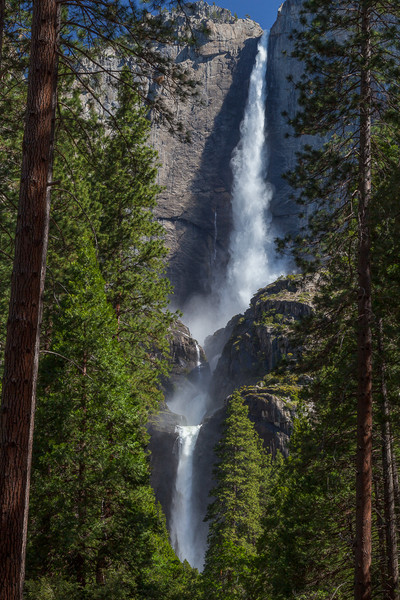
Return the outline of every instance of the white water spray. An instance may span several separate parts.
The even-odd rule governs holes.
[[[222,303],[228,303],[232,314],[245,310],[253,294],[260,288],[268,284],[279,275],[274,268],[275,256],[270,228],[271,217],[268,213],[269,204],[273,194],[271,186],[266,180],[268,158],[266,154],[265,123],[267,53],[268,34],[266,31],[260,40],[255,65],[251,75],[248,98],[244,116],[241,126],[241,139],[233,153],[231,164],[233,175],[232,201],[233,221],[233,230],[230,242],[230,261],[228,267],[226,284],[221,295]]]
[[[187,381],[168,403],[168,408],[173,412],[183,416],[188,424],[176,426],[178,453],[178,466],[172,499],[170,532],[171,542],[178,556],[182,561],[186,559],[192,566],[201,570],[203,566],[206,542],[204,532],[203,515],[199,515],[193,490],[193,467],[194,453],[203,418],[207,410],[209,396],[205,390],[201,362],[201,353],[199,345],[195,342],[196,357],[195,378],[195,383]]]
[[[266,80],[268,32],[264,32],[258,46],[258,51],[250,80],[249,91],[243,119],[240,128],[240,140],[232,155],[231,164],[233,177],[232,202],[233,229],[230,240],[230,258],[225,279],[216,281],[211,297],[193,302],[192,306],[185,310],[185,320],[196,338],[202,340],[218,328],[223,327],[232,316],[247,309],[250,299],[259,288],[267,285],[285,272],[285,265],[277,259],[274,247],[274,234],[271,228],[271,216],[268,210],[273,194],[272,187],[266,180],[268,165],[268,154],[266,150],[266,126],[265,109],[267,98]]]

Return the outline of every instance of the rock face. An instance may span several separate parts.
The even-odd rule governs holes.
[[[291,56],[295,44],[290,35],[294,29],[301,31],[303,27],[300,22],[300,11],[303,0],[286,0],[282,5],[278,13],[277,19],[270,31],[268,51],[267,82],[268,95],[267,99],[266,112],[268,136],[269,158],[268,179],[274,188],[274,195],[271,204],[274,230],[279,235],[299,230],[299,207],[290,197],[292,190],[282,177],[282,174],[293,169],[296,163],[296,154],[304,144],[314,144],[318,143],[315,139],[309,136],[295,137],[291,136],[292,130],[287,121],[288,117],[282,115],[294,116],[298,109],[297,101],[298,97],[294,83],[299,80],[303,72],[303,65]],[[288,81],[289,75],[294,81]]]
[[[191,23],[198,41],[197,47],[175,46],[167,50],[177,63],[185,65],[200,83],[200,101],[176,105],[176,116],[191,133],[192,144],[183,144],[160,125],[152,123],[151,141],[159,153],[161,165],[159,183],[166,187],[161,195],[156,215],[165,227],[169,256],[168,274],[175,288],[174,304],[182,309],[193,295],[208,296],[214,280],[226,269],[231,228],[231,154],[239,140],[241,122],[247,98],[249,80],[262,30],[253,21],[236,19],[228,11],[196,1],[192,6]],[[206,544],[207,527],[202,521],[212,485],[212,470],[215,462],[214,447],[221,435],[226,403],[234,390],[239,389],[249,408],[249,415],[269,451],[274,455],[278,452],[286,453],[296,407],[296,395],[301,384],[290,371],[290,362],[296,360],[298,349],[291,347],[288,331],[292,324],[312,312],[313,285],[304,284],[300,279],[291,277],[278,281],[258,291],[245,314],[234,316],[228,324],[206,340],[205,355],[182,323],[174,332],[172,342],[173,369],[167,392],[171,398],[173,392],[189,403],[194,401],[199,377],[208,388],[210,400],[208,414],[200,430],[193,459],[194,475],[193,490],[197,505],[193,527],[200,545]],[[268,177],[275,190],[270,209],[273,217],[272,227],[277,234],[299,229],[298,207],[289,197],[289,190],[281,175],[295,165],[295,153],[300,149],[299,139],[284,137],[289,130],[281,111],[294,115],[297,109],[297,99],[293,84],[288,83],[287,76],[300,77],[303,67],[289,56],[293,46],[288,34],[298,25],[301,0],[286,0],[270,33],[267,76],[267,129],[270,159]],[[151,425],[152,483],[169,522],[178,454],[176,424],[183,424],[177,416],[165,409]],[[212,378],[202,378],[209,366],[197,369],[200,355],[202,365],[210,364],[215,369]],[[289,370],[279,375],[272,372],[283,358]]]
[[[293,402],[293,391],[283,391],[281,388],[274,386],[264,388],[263,384],[249,387],[242,391],[242,396],[249,408],[249,418],[253,421],[256,430],[263,441],[264,446],[273,457],[278,451],[287,456],[289,439],[293,428],[293,420],[295,416],[295,405]],[[296,386],[292,385],[292,390],[296,390]]]
[[[163,384],[166,401],[170,403],[171,411],[165,403],[156,415],[152,417],[148,426],[151,472],[151,484],[155,492],[156,497],[162,506],[169,526],[171,514],[171,504],[174,491],[174,483],[176,475],[179,455],[177,425],[188,425],[185,417],[181,416],[179,408],[182,402],[193,405],[193,413],[196,414],[196,405],[200,391],[208,385],[210,374],[204,351],[191,336],[188,328],[178,320],[171,332],[170,346],[171,366],[170,377]]]
[[[290,325],[294,322],[310,314],[312,310],[311,305],[312,285],[304,285],[298,277],[279,280],[260,290],[251,300],[250,308],[242,315],[237,315],[227,324],[229,338],[224,347],[213,376],[211,387],[211,394],[217,403],[222,401],[237,388],[244,385],[253,385],[265,375],[274,369],[283,357],[295,358],[296,349],[291,348],[287,333]],[[214,335],[206,340],[206,355],[209,344],[212,349],[215,344]],[[221,336],[221,332],[217,332],[217,337]]]
[[[164,382],[164,388],[167,400],[173,395],[175,391],[187,377],[190,380],[196,379],[198,375],[199,367],[203,370],[207,368],[205,355],[203,350],[192,337],[188,328],[180,321],[179,320],[171,331],[170,350],[170,374],[168,380]]]
[[[151,475],[150,482],[154,490],[157,501],[162,505],[167,522],[167,526],[169,526],[171,511],[171,501],[178,463],[178,454],[176,426],[185,424],[184,418],[169,411],[166,404],[156,416],[152,418],[148,426],[148,432],[150,436],[150,441],[149,445],[150,457]]]
[[[170,133],[169,128],[153,120],[150,141],[158,152],[160,161],[159,183],[164,188],[159,198],[156,216],[164,226],[169,252],[167,274],[175,289],[173,306],[183,309],[191,297],[198,295],[207,296],[225,269],[229,258],[229,242],[232,225],[231,202],[232,174],[230,164],[232,152],[239,140],[240,129],[248,94],[249,81],[256,57],[258,42],[263,32],[258,24],[249,19],[237,19],[228,11],[200,0],[192,3],[187,15],[197,44],[193,47],[186,44],[157,47],[161,52],[166,54],[187,71],[198,83],[198,97],[189,99],[186,103],[171,99],[158,80],[145,81],[143,92],[153,98],[159,96],[190,135],[192,143],[185,143]],[[267,177],[274,189],[270,210],[272,218],[271,228],[276,236],[299,228],[298,206],[289,198],[291,191],[281,175],[294,167],[296,153],[308,139],[285,136],[291,131],[282,112],[294,115],[297,110],[297,96],[294,84],[287,80],[289,75],[298,81],[302,72],[302,65],[290,56],[294,46],[289,34],[295,28],[300,29],[299,16],[302,0],[285,0],[270,33],[268,46],[266,128],[269,163]],[[116,89],[110,75],[103,75],[99,90],[104,110],[113,112],[117,105]],[[122,61],[110,51],[104,51],[101,61],[109,74],[121,68],[123,62],[135,73],[135,59]],[[90,106],[84,92],[81,98],[85,107]],[[177,18],[178,33],[186,27]]]
[[[258,40],[262,34],[261,27],[249,19],[237,19],[228,11],[199,1],[192,4],[191,24],[197,40],[197,47],[177,46],[168,49],[168,53],[174,57],[176,62],[189,69],[191,74],[199,83],[199,97],[185,104],[179,103],[174,107],[176,116],[191,135],[192,143],[186,144],[173,137],[163,126],[153,123],[151,141],[159,154],[160,161],[159,182],[165,189],[160,196],[156,215],[165,227],[167,244],[170,250],[168,262],[168,275],[175,288],[174,304],[182,308],[190,297],[195,294],[208,295],[215,272],[226,264],[231,224],[230,194],[232,177],[230,166],[230,156],[239,139],[239,127],[242,119],[247,97],[249,79],[256,55]]]
[[[311,313],[314,284],[304,283],[299,276],[280,280],[260,290],[252,299],[250,308],[242,315],[236,315],[225,328],[220,330],[206,340],[206,352],[215,359],[222,350],[217,366],[210,381],[206,362],[197,382],[193,379],[193,370],[179,370],[183,364],[192,366],[194,340],[190,338],[187,328],[180,325],[173,340],[178,368],[175,374],[174,396],[169,405],[175,410],[174,403],[195,403],[199,392],[209,390],[208,412],[200,431],[194,455],[194,489],[196,523],[192,523],[200,544],[206,544],[207,526],[202,521],[208,501],[208,494],[213,485],[212,472],[215,462],[214,447],[221,436],[226,404],[232,391],[241,388],[241,394],[249,407],[249,415],[267,450],[274,455],[278,451],[286,455],[296,404],[296,398],[301,382],[289,371],[282,374],[271,372],[284,357],[287,365],[296,360],[297,349],[291,347],[288,335],[289,328],[295,322]],[[150,426],[152,461],[152,484],[169,522],[171,514],[171,505],[178,455],[176,425],[186,424],[183,418],[171,412],[166,408],[154,419]],[[201,361],[206,359],[200,348]]]
[[[157,216],[165,227],[167,244],[170,249],[168,275],[175,288],[174,304],[182,309],[193,295],[208,295],[215,280],[226,268],[232,219],[230,206],[232,177],[230,163],[232,152],[239,140],[241,122],[247,98],[249,80],[256,56],[258,41],[263,32],[260,26],[249,19],[237,19],[228,11],[201,1],[192,3],[191,24],[198,43],[197,47],[177,46],[168,49],[168,54],[188,70],[199,83],[199,98],[186,104],[178,103],[174,107],[176,116],[191,134],[192,144],[185,144],[170,135],[167,129],[154,123],[150,140],[159,153],[161,165],[159,181],[165,188],[160,197]],[[286,137],[291,131],[283,111],[292,116],[297,112],[297,95],[294,84],[288,81],[289,74],[296,82],[300,77],[304,67],[290,56],[294,46],[289,34],[294,28],[301,29],[299,16],[302,0],[285,0],[269,35],[267,77],[268,96],[266,108],[269,163],[267,177],[275,191],[270,207],[272,218],[271,228],[278,235],[299,229],[299,208],[290,197],[291,191],[281,175],[295,166],[296,152],[310,139]]]

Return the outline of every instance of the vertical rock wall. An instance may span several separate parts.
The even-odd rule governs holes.
[[[278,235],[299,230],[299,207],[289,196],[294,192],[282,177],[282,174],[294,168],[296,161],[296,154],[304,144],[315,143],[315,139],[308,136],[304,136],[296,138],[292,136],[292,130],[287,121],[287,116],[282,116],[283,112],[290,116],[294,116],[298,109],[297,101],[298,97],[294,83],[299,80],[303,72],[303,64],[291,57],[295,42],[291,38],[291,31],[303,29],[300,20],[300,11],[303,0],[286,0],[281,6],[276,21],[271,29],[269,39],[267,77],[268,94],[266,112],[267,110],[268,144],[270,152],[268,179],[274,187],[274,195],[271,205],[271,209],[275,231]],[[288,81],[289,75],[294,81]]]
[[[151,142],[158,151],[161,165],[158,182],[165,187],[158,201],[157,217],[165,227],[167,244],[170,250],[168,269],[168,275],[175,288],[174,304],[182,308],[191,296],[197,294],[209,295],[213,274],[226,265],[231,223],[230,191],[231,185],[230,157],[239,139],[239,127],[242,119],[248,91],[249,79],[256,55],[258,40],[262,34],[261,27],[249,19],[236,19],[229,11],[197,1],[193,6],[191,24],[198,42],[197,47],[175,46],[168,50],[177,62],[189,69],[192,75],[199,83],[199,97],[185,104],[179,103],[173,107],[176,116],[190,133],[192,143],[186,144],[174,137],[162,126],[153,123]]]

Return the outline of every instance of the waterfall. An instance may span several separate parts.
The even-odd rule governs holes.
[[[197,342],[195,340],[196,356],[196,366],[198,369],[201,365],[200,347],[199,346]]]
[[[276,257],[274,245],[275,236],[271,226],[271,217],[269,207],[273,194],[272,186],[266,179],[268,167],[268,153],[266,149],[266,125],[265,108],[267,100],[267,88],[266,83],[268,32],[264,32],[259,42],[257,55],[250,79],[248,96],[243,119],[240,126],[240,141],[232,153],[231,166],[233,179],[231,200],[233,224],[229,247],[229,260],[226,275],[216,277],[211,295],[207,298],[193,299],[190,305],[185,308],[185,320],[195,337],[202,340],[217,329],[223,327],[232,316],[246,310],[252,296],[259,288],[267,285],[285,272],[285,264]],[[216,210],[214,216],[214,234],[216,231]],[[214,263],[216,256],[216,238],[214,244]]]
[[[251,76],[247,103],[243,120],[240,127],[241,137],[231,159],[231,165],[233,176],[232,199],[233,229],[230,241],[230,257],[225,286],[221,293],[222,304],[229,306],[230,316],[247,308],[250,299],[257,290],[271,282],[279,275],[274,268],[275,256],[270,226],[271,217],[268,213],[269,204],[273,194],[271,186],[266,180],[268,161],[266,150],[265,129],[266,80],[268,32],[264,32],[258,47],[258,52]]]
[[[206,390],[207,380],[202,371],[200,347],[195,340],[196,365],[192,373],[192,381],[188,381],[179,389],[168,403],[168,407],[171,411],[184,417],[187,425],[180,425],[176,427],[178,452],[178,464],[174,490],[172,495],[172,499],[170,531],[171,543],[180,559],[186,559],[192,566],[201,570],[203,566],[206,540],[204,534],[203,514],[199,514],[193,494],[193,467],[194,453],[203,418],[207,411],[209,396]]]
[[[201,425],[194,426],[177,426],[176,430],[178,434],[179,454],[179,459],[175,485],[175,491],[173,499],[171,526],[171,542],[180,560],[186,559],[192,566],[201,569],[203,565],[203,552],[196,543],[195,534],[195,528],[193,527],[192,502],[193,502],[192,493],[193,460],[194,450]]]
[[[230,241],[230,257],[226,277],[221,281],[217,281],[213,293],[205,300],[199,301],[191,314],[185,313],[185,319],[195,337],[200,339],[224,325],[233,315],[246,309],[252,296],[257,290],[274,280],[278,275],[268,208],[272,197],[272,189],[266,178],[268,159],[266,151],[265,128],[266,79],[268,35],[266,31],[259,42],[257,56],[250,80],[249,92],[243,120],[240,127],[240,140],[232,156],[231,164],[233,176],[232,198],[233,230]],[[172,503],[171,530],[171,541],[180,559],[187,559],[192,566],[202,569],[205,545],[196,534],[204,516],[196,512],[193,496],[193,455],[202,420],[206,412],[209,397],[202,384],[200,349],[196,342],[197,367],[198,371],[197,391],[189,388],[194,385],[188,383],[167,405],[173,412],[185,416],[188,426],[177,426],[179,449],[179,456],[175,490]],[[214,263],[216,258],[217,236],[217,210],[214,215]]]

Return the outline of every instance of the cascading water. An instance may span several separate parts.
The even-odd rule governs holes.
[[[270,283],[285,271],[285,265],[279,263],[274,248],[274,234],[271,227],[271,216],[268,210],[273,194],[272,187],[266,179],[268,164],[268,153],[266,149],[266,128],[265,107],[267,99],[267,90],[266,81],[268,32],[264,32],[259,43],[255,64],[251,73],[248,97],[242,122],[240,126],[240,140],[232,155],[231,164],[233,179],[231,204],[232,204],[233,229],[231,234],[229,251],[230,257],[225,277],[214,282],[212,293],[209,298],[193,302],[195,310],[184,316],[194,336],[201,341],[208,335],[225,324],[233,315],[242,312],[246,309],[253,294],[260,288]],[[214,245],[214,257],[216,248],[216,239]]]
[[[241,139],[233,153],[231,164],[233,176],[232,199],[233,227],[230,243],[230,258],[225,285],[220,295],[222,305],[229,306],[230,316],[247,308],[250,299],[257,289],[268,284],[279,275],[273,267],[274,260],[273,237],[270,230],[271,218],[267,211],[273,194],[271,186],[266,180],[268,161],[265,132],[266,79],[268,32],[264,32],[258,47],[258,52],[251,76],[247,103],[243,120],[240,127]]]
[[[266,182],[267,158],[265,146],[265,117],[267,50],[268,36],[267,31],[260,40],[255,64],[251,75],[248,98],[241,128],[241,139],[233,154],[231,163],[233,174],[232,205],[233,217],[233,231],[230,242],[230,260],[225,280],[218,282],[218,287],[206,302],[199,308],[197,317],[190,319],[189,325],[194,335],[200,339],[205,335],[224,325],[231,316],[246,309],[251,298],[258,288],[266,285],[277,277],[273,247],[273,238],[267,211],[272,195],[271,186]],[[188,425],[177,427],[179,450],[179,456],[175,490],[172,503],[171,528],[171,541],[180,559],[187,559],[191,565],[201,569],[203,565],[205,548],[204,535],[196,536],[196,524],[201,523],[204,515],[195,514],[193,498],[193,456],[203,417],[206,413],[209,397],[202,386],[200,350],[196,342],[198,379],[196,392],[190,383],[167,404],[173,412],[184,415]],[[214,260],[216,255],[217,214],[215,210],[215,219]]]
[[[192,488],[193,462],[194,450],[201,425],[193,426],[177,426],[179,450],[178,466],[175,484],[175,492],[173,498],[173,509],[171,523],[171,542],[178,556],[182,561],[185,559],[193,566],[201,569],[203,562],[203,557],[201,554],[201,550],[197,547],[195,537],[195,530],[193,526],[192,503]]]

